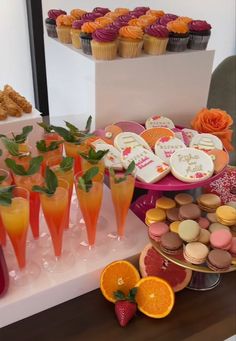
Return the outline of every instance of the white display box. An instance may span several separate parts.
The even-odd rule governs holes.
[[[8,116],[7,120],[0,121],[0,134],[7,134],[12,132],[17,133],[21,131],[23,127],[28,125],[32,125],[34,128],[33,132],[30,133],[28,139],[29,145],[33,147],[33,152],[36,150],[34,149],[36,141],[42,139],[43,133],[43,129],[39,128],[37,124],[38,122],[42,122],[42,116],[41,116],[39,111],[33,108],[32,113],[28,114],[24,114],[20,117],[14,117]],[[4,158],[4,154],[0,159],[0,168],[5,168]],[[0,140],[0,149],[4,150],[4,148]]]
[[[114,239],[107,237],[116,231],[116,225],[110,190],[104,184],[104,190],[103,203],[100,214],[101,218],[97,230],[97,239],[98,254],[97,258],[86,262],[82,258],[79,250],[74,252],[75,264],[65,272],[61,273],[49,273],[42,269],[39,277],[29,285],[22,287],[10,286],[6,296],[0,299],[0,327],[2,327],[42,311],[76,297],[82,295],[99,287],[100,275],[103,268],[112,261],[130,258],[140,253],[148,241],[147,227],[129,210],[126,225],[126,241],[128,245],[125,249],[117,246],[115,252],[113,243]],[[30,259],[40,264],[43,250],[31,249],[27,248],[27,253]],[[77,241],[78,247],[81,249],[80,241],[84,238],[80,237]],[[76,209],[75,202],[72,206],[72,216]],[[43,219],[42,220],[42,231],[45,229]],[[78,212],[78,221],[82,215]],[[63,246],[68,247],[68,243],[65,242]],[[9,255],[8,251],[4,249],[4,253]],[[74,240],[72,245],[76,245],[76,240]],[[72,203],[74,202],[72,196]],[[64,235],[66,239],[66,232]]]
[[[83,121],[91,114],[94,118],[93,123],[96,128],[101,128],[108,124],[123,120],[134,120],[138,122],[143,122],[150,116],[156,114],[162,114],[173,119],[176,124],[189,126],[192,118],[201,108],[206,107],[214,57],[214,51],[197,51],[189,50],[179,53],[168,52],[159,56],[152,56],[144,54],[138,58],[128,59],[120,58],[110,61],[97,61],[91,56],[86,56],[81,50],[75,49],[71,44],[62,44],[56,39],[49,38],[45,33],[45,47],[48,87],[50,115],[51,117],[68,115],[78,117],[78,122]]]

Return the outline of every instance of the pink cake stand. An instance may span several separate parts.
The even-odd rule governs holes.
[[[136,201],[131,204],[131,210],[143,221],[145,221],[145,215],[147,210],[155,207],[156,200],[163,195],[163,191],[164,192],[186,191],[190,190],[203,187],[210,184],[213,181],[217,179],[222,175],[225,170],[225,167],[221,172],[205,180],[192,183],[186,183],[181,181],[177,179],[171,174],[169,174],[157,183],[151,184],[146,183],[136,180],[135,185],[136,188],[146,189],[148,191],[147,194],[140,196]]]

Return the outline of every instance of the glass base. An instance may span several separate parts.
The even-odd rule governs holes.
[[[193,271],[192,277],[190,282],[187,287],[188,289],[192,290],[201,291],[205,291],[213,289],[218,286],[221,280],[221,275],[216,273],[205,273],[197,272]]]
[[[108,234],[109,242],[110,247],[112,252],[119,252],[120,250],[129,249],[133,247],[135,243],[135,242],[134,238],[129,239],[125,236],[119,236],[116,232],[112,232]]]
[[[34,281],[38,278],[41,272],[40,268],[36,263],[32,262],[30,263],[28,263],[24,269],[20,270],[21,269],[13,270],[9,271],[9,276],[12,284],[18,286],[23,286],[31,284],[33,285]]]
[[[70,252],[66,250],[64,250],[61,255],[60,257],[56,257],[52,252],[48,252],[42,255],[42,263],[43,269],[49,272],[54,273],[58,273],[65,272],[69,270],[74,266],[75,260],[74,255]]]

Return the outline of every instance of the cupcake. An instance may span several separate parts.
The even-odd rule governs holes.
[[[144,22],[140,21],[139,18],[133,18],[135,19],[131,19],[128,23],[128,26],[132,26],[139,27],[144,30],[145,27]]]
[[[85,22],[82,20],[76,20],[72,23],[71,34],[72,44],[75,48],[80,49],[81,47],[81,43],[80,38],[81,28],[82,26]]]
[[[189,49],[198,50],[204,50],[208,47],[207,46],[211,33],[211,25],[209,24],[205,21],[198,20],[194,20],[189,23],[190,36],[189,37],[188,47]]]
[[[101,29],[97,29],[92,35],[92,39],[91,43],[92,53],[93,57],[98,60],[112,60],[116,58],[117,54],[117,43],[118,33],[116,30],[109,28],[103,28]]]
[[[49,37],[55,38],[59,37],[57,36],[56,25],[56,20],[58,16],[67,14],[66,12],[62,10],[52,9],[48,11],[48,18],[46,18],[45,22],[47,30],[47,33]]]
[[[151,15],[156,17],[156,19],[158,19],[165,15],[165,13],[161,10],[153,10],[151,9],[147,11],[146,14],[147,15]]]
[[[146,12],[145,12],[141,10],[137,10],[135,11],[130,11],[129,14],[130,15],[135,18],[139,18],[140,16],[145,15]]]
[[[92,33],[95,32],[96,29],[102,28],[100,24],[93,22],[86,22],[82,25],[81,30],[80,36],[81,42],[81,47],[84,53],[88,55],[92,55],[91,43],[92,37]]]
[[[141,54],[143,43],[143,32],[141,28],[136,26],[123,26],[119,31],[119,54],[121,57],[128,58],[132,58],[140,56]]]
[[[165,53],[169,37],[169,33],[168,29],[164,26],[156,24],[154,24],[149,26],[145,29],[144,40],[144,52],[151,55],[158,55],[163,54]]]
[[[186,23],[187,24],[189,24],[193,19],[189,17],[178,17],[178,18],[174,20],[178,21],[182,21]]]
[[[115,12],[109,12],[105,14],[104,17],[108,17],[114,20],[115,20],[120,16],[119,13]]]
[[[129,13],[131,11],[127,8],[116,8],[114,11],[114,12],[119,14],[120,15],[124,15]]]
[[[101,27],[105,27],[113,23],[113,20],[111,18],[107,17],[100,17],[96,19],[95,18],[95,22],[101,25]]]
[[[95,7],[92,12],[99,13],[103,14],[101,15],[103,16],[109,12],[111,11],[107,8],[101,7]]]
[[[174,14],[168,14],[170,13],[166,14],[163,16],[158,20],[158,24],[165,26],[169,23],[168,22],[176,20],[178,17],[178,16]]]
[[[143,12],[145,15],[147,11],[150,10],[150,7],[146,7],[143,6],[139,7],[134,8],[134,10],[132,11],[136,11]]]
[[[56,28],[59,41],[67,44],[72,43],[71,37],[71,33],[72,24],[75,19],[75,18],[70,15],[61,15],[57,17],[56,22],[57,27]]]
[[[187,49],[187,45],[189,40],[189,29],[187,24],[182,21],[178,21],[174,20],[175,21],[171,21],[167,24],[167,28],[169,31],[169,40],[167,45],[167,49],[168,51],[177,52],[181,52]]]
[[[103,16],[101,13],[97,12],[89,12],[84,14],[83,14],[81,18],[83,20],[91,22],[95,21],[95,19],[96,19]]]
[[[73,9],[72,11],[71,9],[70,15],[72,16],[77,20],[81,19],[82,16],[86,13],[87,13],[87,12],[81,9]]]
[[[143,15],[138,18],[140,19],[138,19],[143,26],[143,27],[147,28],[146,27],[156,22],[157,20],[155,16],[149,15]]]

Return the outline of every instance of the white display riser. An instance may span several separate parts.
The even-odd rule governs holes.
[[[56,39],[49,38],[45,32],[45,46],[50,113],[51,117],[68,115],[77,117],[78,124],[84,124],[89,114],[93,115],[95,128],[101,128],[108,124],[122,120],[133,120],[142,122],[151,115],[160,113],[173,119],[176,124],[189,126],[192,117],[202,108],[206,106],[212,70],[214,51],[198,51],[188,50],[182,53],[167,52],[166,54],[158,56],[152,56],[144,54],[138,58],[130,59],[118,58],[112,61],[95,61],[92,56],[87,56],[80,50],[76,49],[71,45],[62,44]]]
[[[33,108],[32,113],[28,114],[24,114],[20,117],[11,117],[9,116],[6,120],[2,121],[0,121],[0,134],[8,134],[12,132],[17,133],[21,132],[21,131],[23,127],[28,125],[32,125],[34,128],[33,132],[30,133],[28,139],[29,144],[33,149],[33,153],[35,153],[36,152],[35,147],[36,141],[42,139],[43,133],[43,129],[39,128],[37,124],[38,122],[42,122],[42,116],[41,116],[39,111]],[[0,168],[6,168],[4,163],[5,155],[4,151],[5,149],[0,140],[0,147],[3,151],[3,155],[0,159]]]
[[[116,260],[133,258],[139,254],[148,242],[147,227],[129,210],[126,225],[126,238],[128,245],[125,249],[116,245],[116,252],[114,249],[113,239],[107,236],[116,231],[116,225],[110,190],[104,184],[104,191],[103,202],[100,215],[100,222],[97,228],[96,244],[97,248],[98,258],[87,261],[83,260],[81,254],[85,248],[79,244],[86,238],[86,231],[82,232],[82,236],[77,239],[69,239],[66,231],[63,237],[64,242],[63,247],[71,250],[74,254],[75,261],[74,265],[65,272],[61,273],[49,273],[42,268],[41,261],[42,253],[46,251],[42,248],[27,248],[27,258],[41,266],[41,274],[36,280],[28,285],[20,287],[10,284],[9,290],[5,296],[0,299],[0,328],[64,302],[84,294],[99,287],[100,275],[103,268],[108,264]],[[78,213],[76,221],[81,220],[81,214],[77,207],[74,193],[72,200],[71,217],[75,220],[76,210]],[[15,262],[15,257],[9,254],[9,245],[4,251],[7,262],[11,267]],[[43,217],[41,220],[41,233],[47,230]],[[51,249],[52,247],[51,243],[47,243]]]

